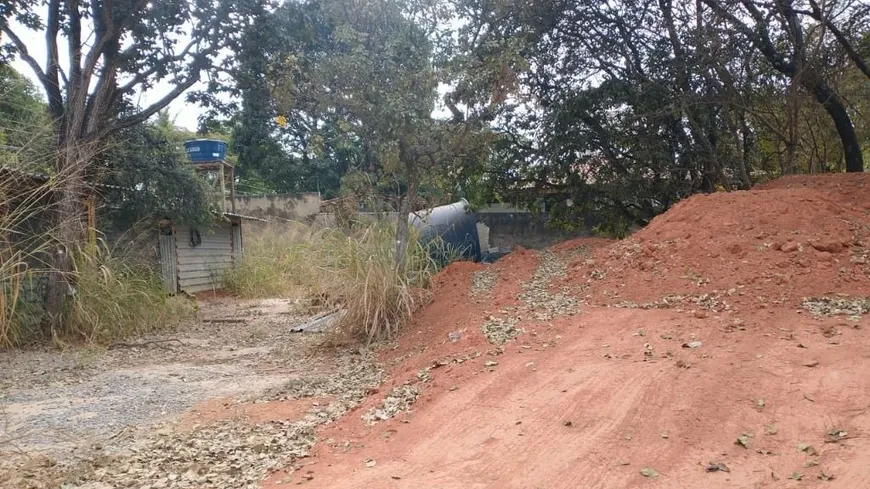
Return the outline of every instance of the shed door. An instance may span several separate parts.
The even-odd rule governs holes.
[[[240,259],[242,254],[242,242],[241,223],[234,223],[232,227],[233,256],[235,264],[238,265]]]
[[[177,271],[177,257],[175,251],[175,242],[171,226],[166,233],[166,229],[161,229],[159,235],[159,250],[162,276],[164,287],[167,293],[172,295],[178,292]]]

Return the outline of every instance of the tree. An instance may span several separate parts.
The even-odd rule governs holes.
[[[850,116],[841,98],[820,73],[819,67],[814,65],[807,55],[806,35],[799,12],[792,0],[775,0],[771,2],[759,4],[749,0],[740,0],[740,5],[744,8],[739,12],[752,21],[751,25],[743,20],[720,0],[701,0],[753,44],[765,57],[775,69],[796,82],[815,98],[825,109],[836,127],[845,154],[847,172],[864,172],[862,151]],[[777,24],[781,26],[782,33],[774,39],[772,29]],[[781,51],[780,46],[785,46],[786,52]],[[770,19],[775,19],[777,23],[771,23]]]
[[[151,2],[144,0],[68,0],[9,0],[0,7],[0,30],[6,43],[2,46],[9,55],[16,56],[29,65],[45,91],[57,149],[54,170],[60,176],[57,191],[57,247],[53,255],[47,308],[54,321],[60,320],[71,265],[69,252],[85,237],[81,224],[82,198],[88,191],[86,186],[98,154],[110,136],[143,123],[196,84],[217,63],[222,48],[248,20],[249,3],[208,0],[193,2],[178,0]],[[42,64],[36,59],[20,34],[23,28],[44,33],[46,59]],[[134,106],[133,98],[155,88],[159,83],[170,87],[152,103],[143,107]]]
[[[472,171],[472,180],[490,188],[486,193],[533,207],[545,207],[571,226],[587,215],[604,216],[606,221],[640,225],[691,193],[750,187],[761,174],[773,175],[798,171],[836,171],[844,160],[850,169],[859,169],[860,147],[867,144],[865,116],[866,85],[854,81],[861,73],[860,64],[829,27],[835,24],[858,56],[866,60],[867,9],[847,0],[819,2],[827,23],[813,20],[811,4],[795,2],[629,0],[598,2],[587,0],[557,0],[552,2],[453,0],[452,4],[464,21],[456,32],[454,51],[457,75],[448,98],[458,103],[456,113],[494,114],[491,127],[500,138],[490,159]],[[751,28],[752,36],[767,36],[786,63],[803,64],[791,75],[778,69],[744,31],[733,29],[731,19],[708,6],[711,1]],[[744,3],[762,10],[768,22],[757,26]],[[788,7],[803,21],[789,26],[789,11]],[[838,143],[853,128],[849,145]],[[802,49],[796,49],[793,40],[799,38]]]
[[[48,117],[45,104],[41,99],[35,86],[26,78],[15,70],[11,66],[0,64],[0,147],[4,156],[0,161],[7,162],[14,161],[18,168],[30,171],[45,171],[48,160],[48,156],[52,154],[50,142],[50,121]]]
[[[98,190],[104,206],[100,220],[105,223],[103,227],[115,232],[125,232],[133,225],[144,220],[165,218],[192,225],[206,225],[213,221],[213,212],[218,208],[216,200],[221,196],[210,195],[203,181],[196,173],[185,152],[181,143],[190,137],[189,133],[175,128],[165,111],[161,112],[155,122],[148,122],[122,130],[112,136],[104,151],[98,156],[97,170],[105,175]]]
[[[403,265],[408,231],[407,215],[418,206],[418,191],[435,170],[443,175],[466,159],[472,159],[481,148],[475,141],[483,134],[470,124],[432,119],[441,73],[435,63],[435,46],[443,13],[440,2],[406,2],[399,0],[362,1],[312,0],[285,4],[274,12],[271,21],[263,21],[256,32],[250,32],[240,50],[252,56],[245,56],[235,80],[243,94],[242,115],[247,122],[237,132],[240,153],[273,155],[276,145],[285,149],[288,155],[273,159],[284,167],[267,169],[274,174],[283,171],[311,168],[339,179],[351,169],[395,179],[399,188],[396,260]],[[271,122],[278,114],[287,121],[280,126]],[[260,43],[264,31],[269,33],[268,40]]]

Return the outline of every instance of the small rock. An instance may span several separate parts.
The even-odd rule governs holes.
[[[837,428],[833,428],[835,429],[828,430],[826,434],[825,443],[837,443],[842,440],[846,439],[849,433],[844,430]]]
[[[563,422],[563,426],[568,427],[572,427],[573,425],[572,421],[568,420],[567,420]]]
[[[842,242],[834,241],[830,241],[828,242],[821,242],[809,243],[812,247],[821,252],[825,252],[834,254],[841,253],[846,248]]]
[[[704,344],[700,341],[691,341],[693,342],[684,343],[682,346],[683,348],[696,349],[702,346]]]
[[[710,315],[706,312],[708,311],[700,310],[695,310],[694,312],[694,316],[699,319],[704,319],[708,317]]]
[[[486,361],[484,365],[486,367],[493,367],[498,365],[498,362],[496,361],[488,360],[490,361]]]
[[[659,474],[656,470],[652,468],[646,467],[647,468],[643,468],[640,472],[642,476],[649,478],[655,478],[659,476]]]
[[[372,468],[376,466],[376,461],[372,459],[366,459],[365,462],[365,466],[368,468]]]
[[[799,245],[797,242],[793,241],[789,241],[779,247],[779,250],[785,253],[789,253],[797,251],[799,249]]]
[[[802,365],[806,367],[810,367],[810,368],[818,366],[820,362],[816,360],[812,360],[804,363]]]
[[[800,443],[797,447],[798,451],[806,453],[807,455],[814,456],[818,455],[818,453],[816,449],[810,444],[804,443]]]

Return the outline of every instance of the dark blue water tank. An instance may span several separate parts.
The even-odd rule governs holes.
[[[468,202],[464,199],[456,203],[416,212],[409,215],[409,223],[417,230],[421,243],[429,247],[430,255],[439,262],[443,263],[455,257],[476,261],[481,260],[481,251],[477,229],[477,219]]]
[[[214,139],[198,139],[188,141],[184,143],[185,149],[191,161],[196,162],[206,162],[211,161],[224,160],[226,156],[226,142]]]

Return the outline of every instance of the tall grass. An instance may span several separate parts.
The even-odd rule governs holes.
[[[38,334],[41,317],[41,306],[36,299],[40,295],[42,272],[42,258],[49,245],[49,232],[45,224],[44,215],[51,210],[46,198],[56,183],[50,180],[43,181],[11,168],[5,163],[0,165],[0,348],[7,348],[23,343]]]
[[[392,222],[379,222],[349,228],[316,230],[300,224],[270,226],[257,235],[247,234],[244,256],[240,264],[224,276],[224,285],[231,292],[244,297],[271,297],[280,296],[302,300],[322,309],[342,311],[336,332],[344,339],[369,342],[395,338],[401,327],[428,298],[426,290],[431,276],[436,270],[436,265],[415,239],[411,240],[404,264],[395,263],[395,229]]]
[[[160,276],[151,268],[113,254],[104,242],[100,241],[99,246],[80,250],[74,254],[74,282],[72,296],[67,305],[62,330],[55,332],[61,338],[79,339],[91,343],[101,343],[146,333],[165,328],[186,317],[191,312],[187,304],[180,298],[170,298],[164,290]]]
[[[0,349],[7,349],[30,343],[52,341],[64,343],[72,341],[103,342],[168,326],[177,318],[186,316],[189,308],[180,300],[171,300],[163,291],[157,275],[147,266],[134,265],[124,258],[110,252],[104,244],[96,247],[87,246],[73,252],[75,266],[69,277],[70,292],[61,323],[49,321],[44,308],[47,277],[51,271],[49,255],[56,250],[53,194],[61,180],[57,176],[46,178],[23,172],[13,163],[0,161]]]

